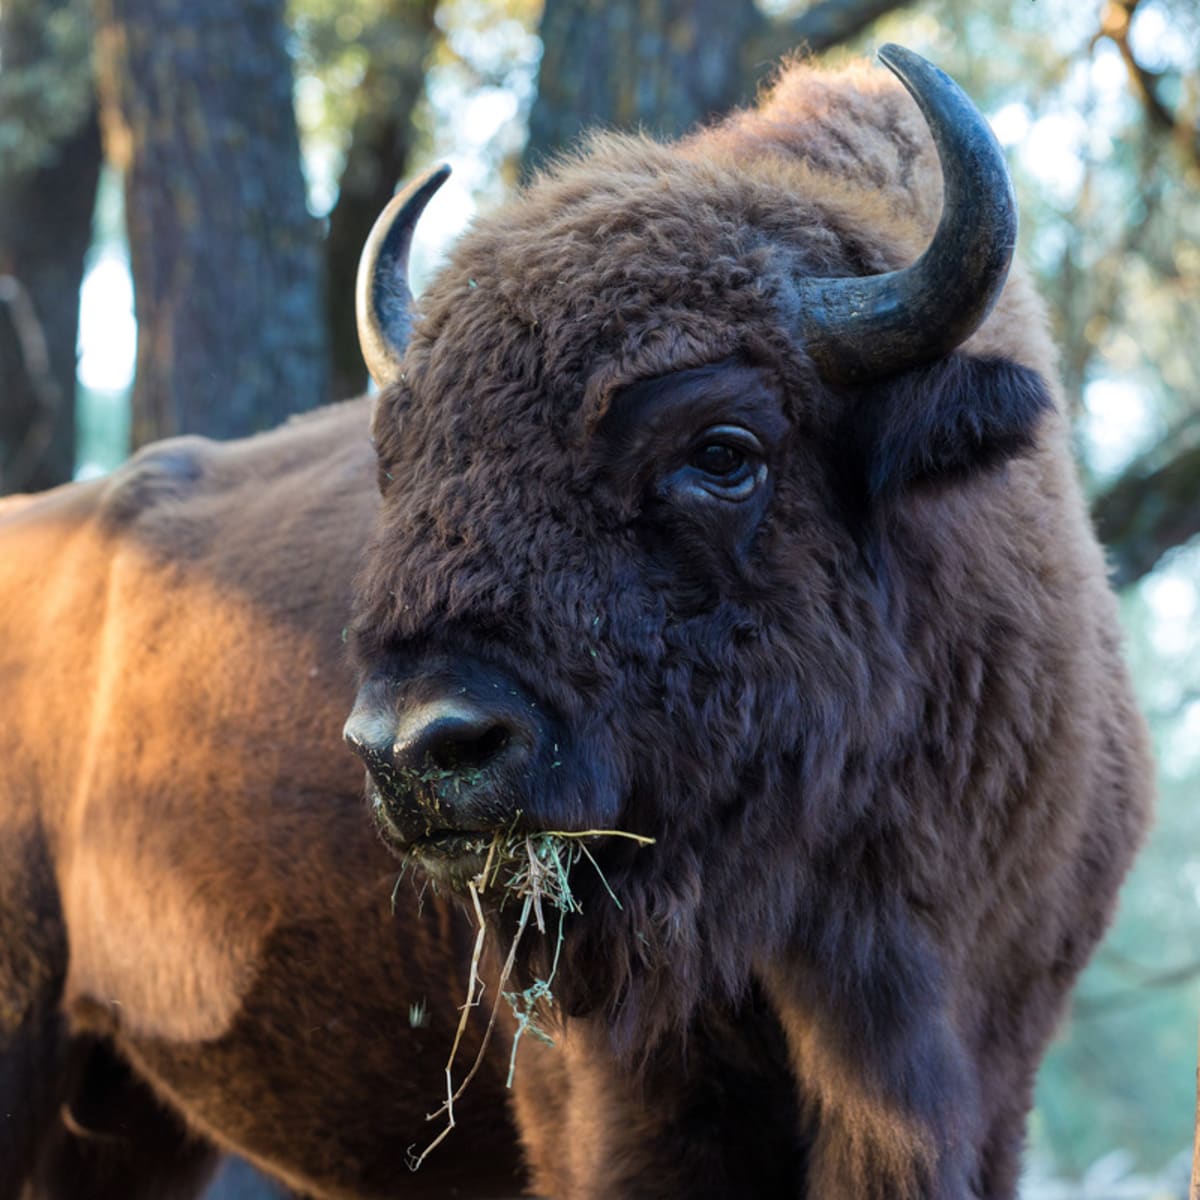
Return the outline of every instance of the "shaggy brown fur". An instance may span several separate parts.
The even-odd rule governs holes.
[[[890,77],[861,66],[831,76],[796,65],[761,106],[675,145],[600,136],[466,236],[428,293],[400,375],[384,393],[375,420],[383,515],[358,592],[353,644],[365,676],[357,713],[380,733],[376,767],[418,705],[486,715],[487,745],[433,815],[380,767],[377,800],[391,834],[407,845],[424,830],[620,828],[657,838],[652,850],[596,843],[620,910],[582,873],[583,915],[569,922],[555,990],[567,1017],[562,1046],[518,1073],[518,1115],[538,1190],[570,1198],[783,1195],[839,1200],[1013,1196],[1034,1072],[1075,977],[1101,933],[1148,816],[1151,768],[1119,650],[1115,608],[1074,475],[1044,316],[1023,273],[1015,271],[987,324],[949,358],[855,389],[828,384],[792,334],[798,278],[876,273],[910,262],[930,239],[939,212],[940,172],[922,118]],[[742,459],[762,475],[743,501],[696,498],[697,456],[719,426],[753,438]],[[477,863],[429,860],[429,870],[462,883]],[[451,767],[465,743],[438,751]]]
[[[465,691],[504,681],[540,739],[526,779],[485,816],[545,827],[617,826],[657,836],[653,850],[595,845],[623,911],[583,872],[555,992],[569,1014],[558,1048],[523,1043],[515,1111],[538,1189],[561,1197],[1010,1195],[1032,1075],[1072,979],[1099,935],[1146,816],[1149,768],[1118,653],[1112,604],[1073,478],[1041,310],[1019,275],[981,332],[947,361],[853,392],[829,389],[786,331],[795,274],[865,273],[910,260],[930,235],[938,180],[921,119],[892,83],[865,68],[829,77],[796,67],[762,108],[674,147],[604,138],[470,236],[429,296],[424,324],[376,423],[384,518],[361,592],[355,639],[385,718],[459,674]],[[357,772],[336,739],[354,685],[343,660],[344,598],[377,507],[364,405],[351,405],[223,449],[195,439],[152,448],[111,479],[0,508],[0,1199],[194,1195],[216,1145],[236,1149],[306,1193],[329,1196],[500,1194],[514,1177],[514,1140],[503,1117],[504,1044],[461,1102],[455,1140],[410,1178],[404,1152],[427,1137],[471,949],[463,915],[435,896],[389,904],[395,872],[362,815]],[[751,504],[699,510],[672,483],[701,428],[733,423],[755,430],[770,474]],[[424,999],[429,1024],[410,1026],[407,1006]]]
[[[323,1197],[513,1195],[519,1188],[515,1139],[505,1115],[502,1062],[486,1069],[460,1107],[461,1137],[473,1157],[442,1155],[411,1176],[405,1151],[433,1136],[423,1114],[436,1105],[470,955],[470,931],[444,900],[428,895],[421,918],[407,886],[390,908],[397,868],[363,813],[360,770],[339,739],[353,684],[343,648],[349,581],[377,505],[364,401],[225,447],[190,438],[150,448],[107,481],[72,486],[0,511],[0,1106],[0,1198],[12,1200],[153,1200],[197,1194],[213,1161],[213,1144],[237,1150],[304,1193]],[[413,1026],[408,1006],[424,1002],[427,1022]]]

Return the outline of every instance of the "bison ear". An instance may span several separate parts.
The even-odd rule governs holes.
[[[864,471],[869,499],[894,494],[917,481],[955,478],[998,464],[1028,449],[1033,444],[1040,418],[1054,403],[1040,373],[1006,359],[972,357],[954,354],[930,366],[912,370],[864,392],[851,416],[852,427],[847,441]]]

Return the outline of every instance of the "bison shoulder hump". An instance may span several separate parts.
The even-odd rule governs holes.
[[[185,500],[199,489],[205,473],[205,464],[213,446],[207,439],[197,436],[184,436],[149,445],[137,453],[112,476],[105,489],[101,505],[101,517],[105,524],[119,528],[133,523],[150,511]]]

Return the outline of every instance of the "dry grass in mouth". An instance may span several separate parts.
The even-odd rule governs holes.
[[[415,1171],[456,1125],[454,1106],[480,1068],[493,1033],[501,998],[511,1005],[517,1025],[511,1048],[507,1085],[511,1088],[519,1042],[526,1032],[551,1045],[553,1041],[537,1020],[553,1003],[552,987],[563,941],[563,925],[566,915],[583,911],[570,886],[570,870],[584,857],[591,863],[613,903],[622,906],[586,845],[586,838],[622,837],[643,845],[652,845],[655,839],[618,830],[552,831],[525,834],[498,830],[490,844],[483,869],[467,885],[478,927],[471,960],[467,994],[445,1069],[446,1099],[426,1119],[432,1121],[445,1115],[446,1125],[419,1154],[409,1151],[409,1167]],[[510,902],[520,902],[521,910],[510,948],[501,970],[484,1034],[472,1065],[457,1087],[454,1082],[454,1066],[471,1011],[480,1005],[484,986],[478,972],[486,941],[487,927],[481,900],[485,894],[494,894],[498,888],[500,909]],[[512,974],[517,950],[531,922],[541,934],[547,933],[547,905],[558,911],[554,957],[546,979],[538,979],[521,992],[504,991]]]

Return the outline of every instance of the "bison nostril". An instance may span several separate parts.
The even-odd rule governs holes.
[[[449,729],[440,729],[431,741],[427,753],[434,766],[447,771],[458,771],[482,768],[498,757],[509,743],[511,735],[507,728],[497,724],[480,731],[473,727],[456,725]]]
[[[503,719],[470,705],[441,701],[421,706],[403,717],[392,748],[393,761],[399,769],[413,771],[437,770],[455,774],[464,774],[489,768],[502,758],[514,740],[514,729]]]

